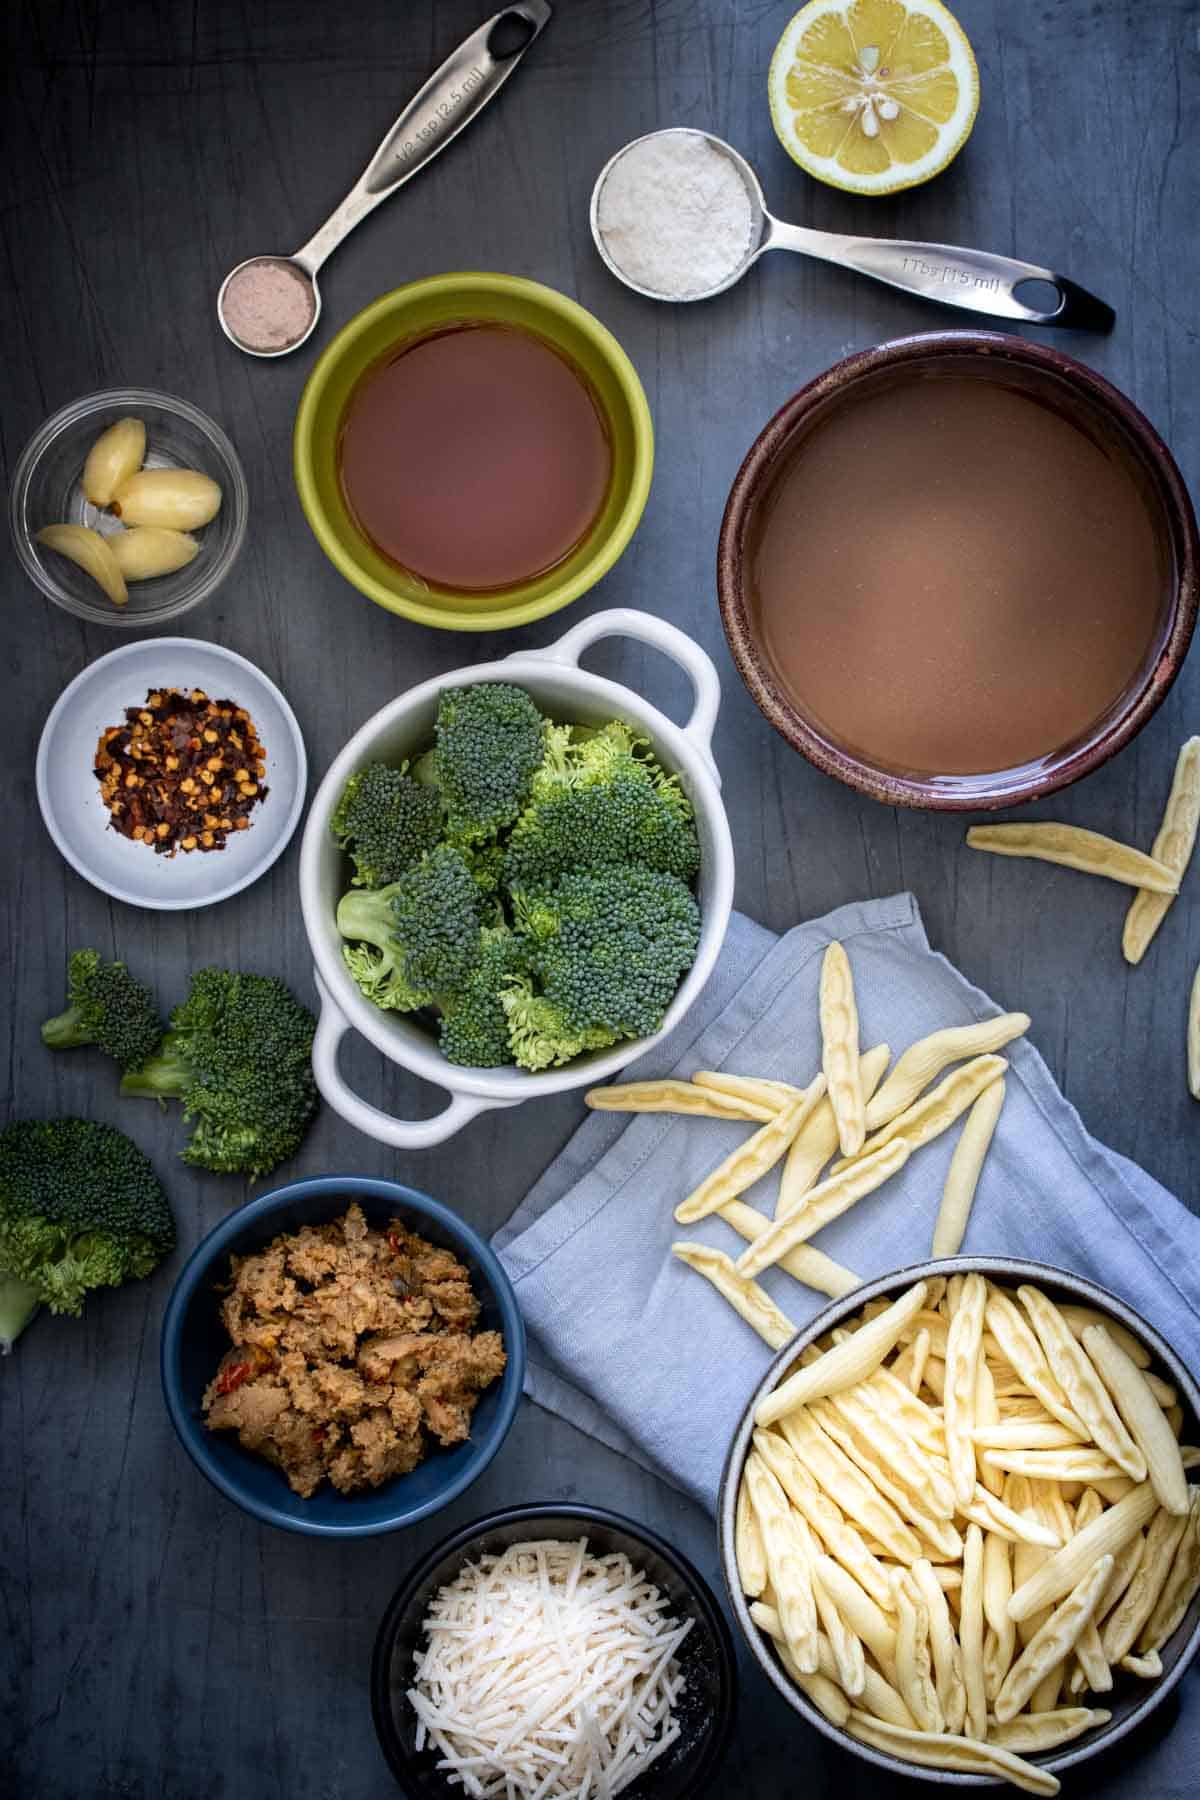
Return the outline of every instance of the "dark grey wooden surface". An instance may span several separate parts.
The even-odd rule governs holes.
[[[912,888],[934,943],[1003,1004],[1029,1008],[1037,1044],[1090,1127],[1192,1202],[1200,1116],[1185,1090],[1182,1045],[1187,986],[1200,953],[1196,888],[1180,899],[1141,970],[1120,960],[1121,892],[1062,872],[968,856],[953,819],[888,812],[817,775],[769,730],[725,654],[713,589],[715,539],[728,483],[755,432],[791,390],[846,352],[954,317],[840,272],[780,256],[712,305],[661,309],[618,288],[595,258],[586,227],[589,190],[599,165],[628,137],[669,122],[714,127],[750,155],[777,212],[819,227],[975,243],[1069,271],[1117,306],[1115,334],[1066,344],[1133,395],[1171,442],[1189,480],[1200,474],[1196,392],[1198,10],[1182,0],[958,0],[981,67],[982,105],[972,143],[945,176],[896,200],[860,201],[821,188],[793,167],[773,138],[764,71],[791,0],[558,0],[556,20],[492,111],[356,234],[323,275],[325,321],[310,348],[273,366],[241,357],[218,333],[212,303],[222,273],[247,254],[300,244],[341,194],[402,102],[484,12],[485,0],[9,0],[2,13],[6,153],[0,160],[0,454],[6,471],[45,414],[79,394],[128,382],[180,392],[218,417],[239,447],[252,491],[250,538],[234,579],[181,628],[241,650],[280,682],[297,710],[317,777],[353,729],[393,695],[430,674],[552,638],[555,621],[499,638],[432,633],[387,615],[340,581],[307,531],[290,480],[290,421],[307,369],[336,326],[385,289],[456,267],[507,270],[558,285],[596,311],[628,347],[647,387],[659,439],[654,491],[633,547],[583,608],[636,605],[683,624],[718,658],[726,688],[717,742],[738,856],[738,904],[777,929],[855,897]],[[0,1373],[0,1790],[48,1799],[383,1800],[393,1790],[370,1730],[365,1679],[375,1623],[406,1562],[444,1530],[497,1504],[535,1497],[578,1497],[624,1509],[666,1530],[715,1575],[711,1523],[671,1491],[529,1406],[487,1477],[426,1529],[337,1549],[257,1527],[209,1490],[175,1444],[158,1391],[157,1333],[171,1268],[149,1283],[97,1299],[82,1322],[39,1320]],[[43,1052],[36,1025],[59,1005],[65,951],[85,943],[125,956],[174,1003],[189,968],[213,958],[281,974],[311,996],[309,961],[296,900],[296,846],[255,890],[192,918],[138,912],[106,901],[57,858],[36,812],[32,762],[42,719],[67,679],[124,638],[76,623],[26,585],[10,556],[4,565],[6,774],[3,1084],[11,1115],[76,1109],[129,1125],[169,1177],[185,1252],[244,1192],[171,1163],[175,1122],[118,1104],[108,1064]],[[287,1175],[333,1171],[397,1174],[493,1228],[505,1218],[581,1116],[570,1095],[518,1115],[487,1116],[435,1153],[398,1158],[325,1114]],[[888,1785],[805,1730],[747,1669],[741,1732],[714,1795],[879,1794]],[[1197,724],[1196,658],[1152,724],[1111,767],[1041,810],[1144,844],[1153,837],[1177,745]],[[653,655],[609,643],[590,662],[678,709],[683,682]],[[438,1101],[360,1047],[345,1066],[380,1104],[433,1111]],[[1117,1758],[1078,1791],[1186,1793]],[[1197,1692],[1177,1725],[1199,1751]]]

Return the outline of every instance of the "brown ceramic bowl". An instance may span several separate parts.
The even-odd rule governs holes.
[[[718,550],[718,595],[724,626],[737,667],[759,708],[786,740],[819,768],[886,804],[952,811],[998,809],[1046,795],[1092,772],[1128,742],[1156,710],[1179,671],[1194,631],[1200,587],[1200,545],[1192,503],[1174,458],[1151,424],[1126,396],[1089,368],[1056,350],[1013,336],[990,332],[952,331],[922,334],[877,346],[839,362],[788,400],[753,443],[734,481],[724,515]],[[874,764],[804,713],[783,684],[762,641],[748,591],[750,552],[756,524],[778,472],[812,430],[848,401],[876,388],[945,368],[1033,391],[1088,431],[1115,440],[1143,479],[1146,499],[1153,513],[1167,574],[1158,628],[1150,653],[1118,699],[1084,735],[1019,768],[972,775],[910,774]]]

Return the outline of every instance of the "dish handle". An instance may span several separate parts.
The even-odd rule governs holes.
[[[481,1112],[518,1103],[453,1094],[448,1105],[432,1118],[421,1120],[399,1120],[356,1095],[346,1084],[338,1068],[339,1045],[352,1026],[322,980],[318,971],[313,971],[320,1004],[319,1017],[312,1050],[313,1077],[324,1100],[341,1117],[365,1135],[396,1149],[426,1149],[445,1141]]]
[[[722,779],[710,748],[721,697],[720,677],[710,657],[691,637],[669,622],[631,607],[604,611],[582,621],[545,649],[517,653],[522,660],[531,657],[576,667],[583,653],[594,643],[609,636],[627,636],[658,649],[682,667],[691,679],[694,695],[693,709],[682,731],[696,749],[718,789]]]

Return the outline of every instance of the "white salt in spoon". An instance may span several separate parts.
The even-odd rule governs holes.
[[[217,297],[218,318],[227,338],[248,355],[278,357],[299,348],[315,330],[322,310],[317,271],[355,226],[445,148],[498,92],[553,14],[547,0],[514,0],[470,35],[432,75],[394,122],[354,187],[312,238],[293,255],[258,255],[238,264],[225,278]]]
[[[897,288],[968,311],[1041,324],[1105,332],[1112,328],[1116,315],[1107,304],[1067,278],[1047,268],[987,252],[943,244],[834,234],[787,224],[768,213],[762,190],[753,168],[734,148],[712,134],[690,128],[669,128],[631,141],[613,156],[599,174],[592,193],[590,217],[593,238],[604,263],[626,286],[651,299],[689,302],[710,298],[732,287],[768,249],[787,249],[848,268]],[[743,183],[750,209],[750,231],[745,247],[721,278],[687,292],[664,292],[645,286],[625,269],[601,230],[600,217],[605,184],[617,166],[640,149],[668,139],[696,139],[728,159]],[[1018,297],[1021,284],[1029,282],[1047,284],[1057,292],[1057,304],[1050,310],[1041,310]]]

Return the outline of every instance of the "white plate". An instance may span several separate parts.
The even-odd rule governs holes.
[[[307,769],[305,749],[295,715],[277,687],[248,660],[218,645],[186,637],[139,641],[114,650],[86,667],[66,688],[50,712],[39,743],[36,766],[37,795],[44,822],[57,847],[74,869],[94,886],[131,905],[158,910],[195,909],[228,898],[253,883],[276,861],[292,836],[303,809]],[[223,850],[162,855],[112,829],[93,768],[97,744],[104,728],[124,721],[125,708],[141,704],[150,688],[202,688],[212,699],[231,699],[248,711],[266,751],[266,797],[251,815],[248,830],[231,835]]]

